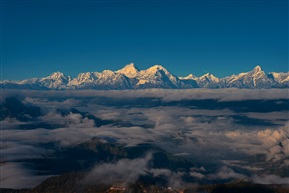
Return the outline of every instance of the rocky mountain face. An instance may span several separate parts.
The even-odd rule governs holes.
[[[201,77],[197,77],[192,74],[185,77],[177,77],[171,73],[161,65],[156,65],[144,70],[140,70],[132,63],[127,65],[123,68],[117,71],[105,70],[102,72],[92,72],[80,73],[75,79],[60,72],[53,72],[50,76],[42,78],[35,78],[18,81],[5,80],[0,82],[1,88],[16,89],[54,90],[79,89],[96,89],[105,90],[114,89],[118,90],[125,89],[135,89],[158,88],[177,89],[200,88],[245,88],[249,89],[260,88],[289,88],[289,72],[279,72],[281,73],[271,72],[267,74],[262,70],[260,66],[256,66],[252,71],[242,73],[222,78],[218,78],[210,73],[205,74]]]
[[[267,76],[264,71],[263,72],[260,66],[256,66],[252,71],[244,73],[241,73],[237,75],[233,75],[229,77],[222,79],[220,84],[225,87],[229,87],[246,88],[268,88],[276,86],[277,83],[272,79]]]
[[[32,189],[21,190],[7,189],[0,189],[0,193],[49,193],[56,192],[63,193],[67,192],[84,193],[147,193],[145,192],[154,193],[244,193],[242,192],[251,193],[288,193],[289,187],[285,185],[276,185],[254,184],[247,182],[234,182],[222,184],[199,185],[193,184],[186,187],[176,188],[146,183],[140,180],[136,182],[129,184],[125,184],[121,183],[111,184],[99,184],[96,182],[95,184],[91,184],[79,183],[85,177],[85,173],[67,173],[62,175],[49,178],[40,184],[36,187]]]

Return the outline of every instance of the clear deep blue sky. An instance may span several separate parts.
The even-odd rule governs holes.
[[[128,63],[134,62],[139,69],[144,69],[156,64],[162,65],[175,75],[182,76],[192,73],[199,76],[207,72],[211,72],[218,77],[222,77],[250,70],[258,64],[267,72],[274,71],[288,71],[288,0],[230,0],[222,1],[212,0],[196,1],[192,0],[170,1],[159,0],[155,1],[123,1],[119,0],[97,1],[74,1],[64,0],[60,1],[46,0],[23,1],[19,0],[2,0],[2,79],[19,79],[48,76],[56,70],[75,77],[79,72],[100,71],[105,69],[118,70]]]

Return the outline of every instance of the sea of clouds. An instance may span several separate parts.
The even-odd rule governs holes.
[[[202,165],[198,168],[191,168],[190,175],[198,179],[244,179],[259,183],[269,184],[274,183],[289,184],[289,175],[274,173],[268,166],[289,169],[289,122],[288,89],[247,90],[243,89],[222,89],[214,90],[202,89],[180,90],[149,89],[145,90],[103,91],[86,90],[80,91],[44,91],[2,90],[1,104],[4,104],[7,98],[15,97],[25,105],[40,107],[41,115],[36,118],[30,118],[25,122],[12,117],[4,117],[1,122],[1,188],[31,188],[52,175],[42,175],[29,164],[29,160],[37,159],[48,156],[53,154],[55,146],[60,149],[78,145],[96,137],[108,141],[112,141],[127,147],[145,143],[150,143],[162,148],[173,155],[182,157]],[[134,181],[141,175],[148,173],[157,176],[161,175],[169,177],[171,182],[175,187],[182,185],[181,178],[184,174],[180,172],[176,173],[166,169],[152,169],[147,167],[147,163],[151,158],[151,154],[144,157],[131,160],[127,159],[121,160],[115,163],[105,163],[95,166],[89,174],[89,178],[107,179],[112,176],[127,176],[127,181]],[[246,108],[238,105],[247,105],[246,101],[255,101],[259,103],[270,101],[270,105],[263,109]],[[45,143],[57,144],[51,148],[40,146]],[[91,115],[97,119],[92,119],[84,114]]]

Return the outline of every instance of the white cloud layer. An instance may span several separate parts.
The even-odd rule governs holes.
[[[115,163],[106,163],[98,165],[95,166],[89,173],[84,180],[85,183],[95,183],[110,184],[119,182],[123,182],[130,183],[135,182],[138,178],[139,176],[144,175],[149,171],[147,167],[148,162],[151,158],[151,154],[149,154],[145,157],[143,158],[131,159],[133,160],[128,159],[124,159],[120,160]]]
[[[289,124],[288,122],[285,126],[277,130],[268,129],[261,131],[259,131],[257,135],[258,137],[268,149],[267,152],[267,160],[270,161],[277,161],[284,160],[289,158]],[[283,163],[289,166],[288,162]]]
[[[128,146],[133,146],[143,143],[151,143],[163,148],[169,152],[203,164],[207,170],[192,168],[190,175],[200,180],[210,176],[211,179],[246,178],[246,176],[235,172],[232,167],[247,169],[250,173],[268,171],[266,163],[281,163],[282,167],[289,167],[289,138],[288,111],[258,112],[248,112],[240,114],[230,109],[200,109],[190,106],[165,106],[159,105],[146,107],[141,104],[141,100],[133,104],[127,102],[122,105],[110,105],[103,102],[108,98],[119,99],[126,101],[137,98],[150,97],[152,101],[160,99],[164,102],[198,99],[216,99],[220,101],[226,101],[254,99],[288,99],[288,90],[284,89],[256,90],[225,89],[219,90],[194,89],[190,90],[177,90],[147,89],[148,90],[126,91],[22,91],[5,90],[2,98],[17,95],[23,102],[39,106],[44,114],[37,118],[37,122],[22,122],[14,118],[7,118],[1,121],[1,160],[9,164],[1,166],[7,173],[3,179],[5,187],[19,187],[24,184],[28,184],[26,176],[33,175],[22,165],[14,165],[18,160],[38,158],[53,153],[54,149],[44,149],[38,144],[47,143],[55,143],[60,148],[70,147],[86,142],[95,137],[106,139],[114,139],[117,143]],[[130,160],[122,160],[113,164],[104,164],[96,166],[91,175],[97,180],[103,180],[96,177],[115,172],[115,176],[124,175],[130,181],[147,172],[152,173],[156,176],[161,175],[167,176],[175,187],[181,184],[182,173],[173,173],[167,169],[149,170],[146,166],[149,156],[142,159]],[[256,165],[245,166],[245,164],[239,164],[222,166],[224,160],[241,160],[248,164],[248,159],[260,154],[266,156],[265,160],[258,160]],[[271,126],[248,124],[243,120],[236,120],[236,115],[254,119],[274,122]],[[99,119],[94,120],[84,116],[80,113],[70,112],[71,107],[83,112],[87,112]],[[53,125],[58,125],[57,128],[49,129],[30,125],[42,123]],[[276,177],[253,177],[255,182],[261,179],[270,183]],[[211,164],[220,165],[219,171],[210,171],[207,166]],[[125,165],[130,165],[136,169],[128,170],[126,174],[120,169]],[[110,120],[109,124],[97,126],[99,120]],[[13,179],[19,179],[20,185],[13,186]],[[64,109],[69,113],[63,114],[59,113],[56,109]],[[237,121],[244,121],[244,124],[238,124]],[[24,130],[22,125],[26,125]]]
[[[5,90],[1,97],[2,100],[8,97],[17,96],[37,98],[49,98],[50,96],[64,98],[93,97],[97,97],[124,98],[128,99],[131,98],[161,98],[165,101],[173,101],[199,99],[217,99],[221,101],[239,101],[243,100],[272,99],[289,99],[288,89],[241,89],[229,88],[227,89],[154,89],[132,90],[77,90],[57,91],[47,91],[25,90]],[[76,101],[70,99],[65,101],[68,104],[75,104]]]
[[[289,184],[289,177],[282,178],[282,177],[274,175],[271,175],[259,176],[256,175],[252,177],[252,179],[254,183],[263,184]]]
[[[0,188],[12,188],[16,189],[25,188],[33,188],[44,180],[52,176],[38,176],[33,174],[33,171],[28,170],[24,168],[21,164],[22,163],[5,163],[0,165],[0,169],[1,173],[0,178]]]

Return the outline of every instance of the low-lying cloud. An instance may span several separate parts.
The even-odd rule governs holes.
[[[185,103],[170,103],[176,101],[213,99],[217,101],[270,100],[277,100],[273,104],[280,99],[288,100],[288,89],[252,90],[227,89],[217,90],[196,89],[188,90],[178,90],[148,89],[147,90],[111,91],[26,91],[3,90],[2,103],[6,97],[17,96],[25,104],[40,107],[42,114],[26,122],[21,121],[14,117],[6,117],[1,122],[1,161],[6,162],[2,167],[8,172],[0,182],[6,186],[15,188],[32,186],[28,178],[36,175],[26,168],[26,164],[14,165],[28,159],[37,159],[48,156],[53,156],[56,148],[62,149],[76,146],[86,142],[96,137],[102,139],[120,144],[127,147],[145,143],[149,143],[162,148],[170,153],[197,163],[202,163],[207,170],[193,169],[188,174],[198,180],[208,179],[248,179],[248,176],[238,172],[233,168],[239,168],[252,174],[259,173],[252,180],[256,182],[263,180],[272,183],[279,177],[279,173],[272,173],[273,177],[268,174],[266,178],[259,175],[271,171],[266,167],[272,163],[281,163],[282,167],[288,167],[289,147],[288,110],[268,109],[264,112],[238,112],[233,109],[208,107],[201,108]],[[184,173],[171,171],[163,168],[149,168],[147,165],[151,157],[147,155],[146,157],[135,159],[125,159],[112,163],[104,163],[100,165],[96,165],[90,173],[90,178],[100,182],[104,179],[108,182],[114,182],[123,176],[128,182],[133,181],[141,175],[150,174],[154,176],[165,176],[174,187],[181,186]],[[230,160],[242,160],[244,164],[229,165]],[[247,162],[257,155],[262,155],[255,163]],[[262,120],[270,121],[271,125],[265,127]],[[43,144],[53,144],[53,146],[43,148]],[[13,185],[14,179],[19,180],[20,183]],[[46,176],[35,176],[38,178],[43,180]],[[101,124],[96,121],[106,121],[106,124]],[[287,183],[285,176],[281,181]],[[70,110],[76,108],[79,112]],[[44,125],[54,125],[48,128]],[[247,120],[254,121],[248,124]]]
[[[147,167],[148,162],[152,157],[151,153],[142,158],[138,158],[130,160],[131,159],[124,159],[120,160],[115,163],[106,163],[98,165],[95,166],[89,173],[84,180],[86,184],[87,183],[92,183],[111,184],[119,182],[132,183],[136,181],[141,175],[145,175],[150,171]]]
[[[8,97],[12,97],[16,96],[20,97],[45,98],[54,97],[56,96],[60,98],[71,98],[94,97],[121,98],[127,99],[136,98],[160,98],[166,101],[193,100],[216,99],[222,101],[230,101],[253,100],[259,100],[282,99],[288,99],[288,89],[241,89],[230,88],[226,89],[154,89],[132,90],[78,90],[56,91],[47,91],[25,90],[5,90],[2,95],[0,99],[4,99]],[[70,105],[77,103],[77,101],[69,99],[65,102]]]
[[[44,180],[52,176],[48,175],[44,175],[40,176],[41,175],[35,175],[33,171],[24,168],[23,163],[2,163],[0,166],[1,175],[0,176],[0,188],[12,188],[16,189],[29,188],[33,188]]]
[[[255,183],[262,184],[289,184],[289,177],[285,177],[283,178],[279,176],[273,175],[271,175],[259,176],[256,175],[252,177],[252,181]]]
[[[215,172],[217,173],[209,175],[209,178],[214,179],[245,179],[248,177],[242,174],[237,173],[232,169],[226,166],[224,166],[222,167]]]
[[[289,158],[289,124],[288,122],[285,126],[277,130],[268,129],[261,131],[258,132],[258,137],[264,144],[264,145],[268,147],[267,154],[267,160],[276,162],[277,161],[284,160]],[[289,162],[285,162],[283,163],[289,166]]]

